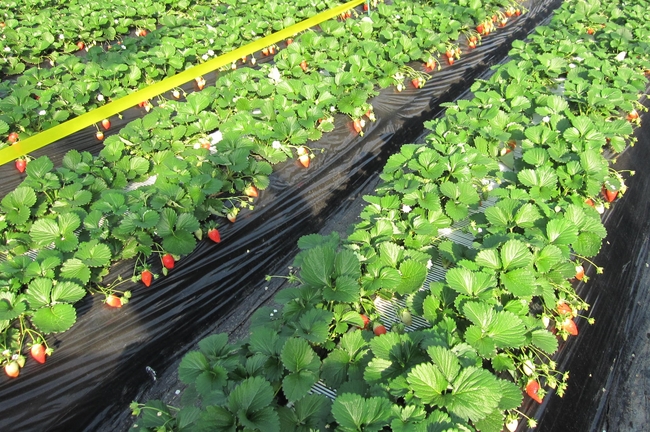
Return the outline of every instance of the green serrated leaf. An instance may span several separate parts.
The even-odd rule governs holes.
[[[42,332],[46,334],[51,333],[58,333],[66,331],[76,322],[76,311],[74,307],[67,303],[59,303],[49,307],[44,307],[37,310],[32,317],[32,323]]]

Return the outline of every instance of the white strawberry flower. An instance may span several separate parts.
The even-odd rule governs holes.
[[[126,50],[127,48],[123,43],[121,46],[123,50]]]
[[[197,150],[202,147],[201,146],[199,143],[195,143],[193,146],[194,149]]]
[[[214,44],[214,39],[209,39],[209,43],[212,44]]]
[[[65,38],[66,37],[62,34],[61,34],[58,36],[59,40],[64,40]]]
[[[623,61],[625,58],[627,53],[626,51],[622,51],[614,58],[619,61]]]
[[[211,144],[216,144],[223,140],[223,135],[221,131],[219,130],[217,130],[217,131],[209,135],[209,136],[211,140]]]
[[[40,115],[38,116],[42,116],[46,115],[47,111],[46,113],[46,110],[40,110],[38,114]]]
[[[278,68],[274,66],[271,70],[268,76],[274,84],[278,84],[282,81],[281,76],[281,74]]]
[[[97,96],[97,100],[101,102],[104,101],[105,98],[104,97],[102,94],[98,94]]]
[[[276,149],[280,149],[281,147],[281,142],[276,140],[272,142],[272,148]]]
[[[114,23],[117,24],[119,24],[119,20],[118,19],[114,19]]]
[[[203,60],[206,61],[208,60],[209,56],[207,54],[203,54],[202,57]]]
[[[333,104],[330,108],[330,112],[334,113],[335,111],[336,113],[336,108]]]
[[[251,59],[251,64],[254,65],[256,64],[256,60],[254,56],[252,56]]]
[[[36,84],[38,87],[42,86],[42,82],[38,81],[40,82],[36,82],[38,83]]]
[[[4,50],[4,52],[11,52],[11,51],[10,47],[5,47]]]
[[[438,230],[439,235],[443,236],[447,236],[453,233],[453,230],[450,228],[443,228]]]
[[[426,264],[427,269],[431,269],[433,266],[432,260],[428,260]]]
[[[572,69],[576,67],[576,65],[572,63],[570,63],[569,65],[569,69],[570,68]]]
[[[404,204],[402,208],[402,210],[404,213],[408,213],[412,211],[412,208],[409,206],[405,204]]]
[[[214,56],[215,54],[215,52],[211,49],[209,49],[207,53],[210,56]]]
[[[546,123],[550,122],[550,117],[548,116],[544,116],[542,119],[543,122]]]

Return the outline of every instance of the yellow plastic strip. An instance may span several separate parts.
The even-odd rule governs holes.
[[[72,119],[33,136],[17,142],[10,147],[0,150],[0,166],[50,144],[87,127],[135,106],[139,103],[153,98],[226,65],[230,64],[244,57],[315,26],[365,2],[367,0],[353,0],[349,2],[320,13],[312,17],[215,58],[205,63],[197,65],[166,79]]]

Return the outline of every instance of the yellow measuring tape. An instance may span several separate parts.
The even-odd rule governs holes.
[[[28,138],[17,142],[10,147],[0,150],[0,166],[43,147],[89,126],[117,114],[138,104],[175,88],[226,65],[230,64],[244,57],[317,25],[365,2],[367,0],[353,0],[349,2],[320,13],[312,17],[215,58],[205,63],[197,65],[166,79],[114,101],[94,110]]]

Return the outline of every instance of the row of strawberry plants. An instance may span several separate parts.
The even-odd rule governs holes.
[[[166,18],[162,30],[143,38],[127,38],[107,51],[100,47],[92,48],[85,59],[72,55],[59,57],[52,68],[31,68],[15,82],[4,81],[0,88],[0,111],[0,134],[8,134],[1,146],[9,145],[26,136],[30,136],[129,93],[134,90],[227,51],[248,38],[240,33],[241,29],[270,22],[282,22],[287,11],[277,6],[259,17],[251,14],[240,16],[242,10],[230,8],[222,24],[206,26],[202,22],[210,17],[213,11],[204,11],[205,16],[195,22],[173,16]],[[382,87],[396,85],[402,90],[405,76],[419,87],[423,86],[429,73],[440,66],[435,63],[445,53],[450,64],[460,57],[459,37],[464,34],[470,47],[475,47],[482,36],[473,28],[477,27],[487,35],[494,24],[489,16],[504,26],[509,17],[521,12],[521,7],[515,1],[499,0],[474,7],[460,6],[448,2],[438,4],[434,7],[400,1],[387,5],[380,4],[377,13],[364,20],[349,20],[350,25],[325,24],[329,37],[306,40],[310,53],[293,52],[288,64],[294,74],[302,72],[298,67],[313,69],[323,68],[332,74],[346,68],[345,81],[358,80],[371,89],[378,78]],[[426,63],[425,73],[399,68],[417,59]],[[255,61],[254,56],[231,65],[236,68],[241,63],[249,64]],[[340,57],[338,47],[344,47],[348,57]],[[276,30],[276,26],[262,30],[260,35]],[[272,53],[280,47],[275,46],[261,56]],[[364,96],[353,93],[351,97],[355,101]]]
[[[309,17],[340,2],[273,2],[248,1],[243,8],[241,2],[221,2],[216,5],[209,1],[183,0],[152,1],[114,0],[109,2],[51,2],[47,4],[40,2],[11,2],[3,4],[4,16],[0,17],[0,51],[0,71],[6,75],[21,74],[28,65],[38,65],[47,60],[58,62],[64,55],[95,46],[104,47],[128,35],[144,36],[162,26],[187,27],[184,36],[200,34],[198,23],[205,27],[204,21],[212,25],[215,35],[227,42],[251,40],[293,24],[299,19]],[[264,11],[255,17],[250,14],[250,10]],[[229,27],[225,35],[221,31],[225,24]]]
[[[91,45],[89,41],[79,41],[79,50],[86,49],[89,53],[84,57],[72,54],[61,55],[50,58],[51,67],[32,67],[15,80],[3,80],[0,90],[1,100],[0,133],[4,134],[9,131],[6,142],[10,144],[23,137],[48,129],[70,118],[124,96],[133,91],[242,45],[247,41],[261,37],[292,24],[299,20],[316,14],[316,7],[301,8],[291,2],[277,4],[262,15],[251,14],[249,8],[220,5],[221,19],[214,21],[214,9],[203,5],[187,16],[167,15],[160,17],[158,25],[164,26],[151,35],[141,30],[136,37],[127,37],[115,44]],[[7,61],[19,61],[20,57],[0,40],[0,57],[4,56]],[[337,0],[319,6],[320,9],[337,5]],[[32,37],[30,32],[17,32],[25,37]],[[5,38],[8,31],[6,26],[0,32]],[[286,18],[288,13],[292,13],[292,19]],[[35,35],[36,41],[45,40]],[[67,37],[61,33],[62,41]]]
[[[333,129],[333,114],[338,111],[352,115],[373,117],[367,98],[376,93],[374,85],[391,85],[394,76],[382,81],[361,56],[371,46],[370,60],[388,70],[390,51],[378,51],[378,44],[369,39],[389,29],[385,24],[399,12],[410,21],[423,12],[408,2],[397,2],[392,6],[380,5],[374,25],[368,20],[323,23],[323,35],[308,31],[281,53],[275,64],[227,71],[219,76],[215,86],[204,87],[197,79],[197,90],[182,100],[160,99],[157,107],[139,119],[107,138],[98,157],[72,150],[63,158],[63,166],[57,169],[46,156],[16,167],[26,169],[26,178],[20,186],[2,199],[1,248],[7,260],[0,265],[2,272],[1,328],[3,333],[3,364],[24,364],[22,350],[25,343],[44,349],[44,334],[65,331],[77,320],[73,305],[88,291],[105,293],[107,305],[120,306],[130,299],[130,291],[118,296],[115,287],[101,284],[111,265],[120,260],[135,259],[133,282],[141,281],[148,287],[157,276],[150,259],[159,258],[165,275],[179,257],[191,253],[205,232],[215,241],[221,241],[216,215],[234,222],[241,208],[252,208],[253,199],[268,186],[272,165],[297,155],[303,165],[308,166],[313,154],[304,144]],[[309,51],[304,47],[318,44],[325,39],[329,47],[341,46],[350,57],[350,63],[343,62],[336,49],[328,55],[321,51]],[[152,181],[136,189],[124,190],[133,182]],[[434,49],[446,49],[453,43],[446,39]],[[362,43],[348,36],[365,31]],[[447,37],[458,37],[461,25]],[[308,54],[311,66],[301,67]],[[101,126],[110,129],[108,119]]]
[[[230,344],[226,335],[214,335],[199,343],[199,350],[186,354],[179,367],[179,379],[189,385],[182,398],[183,408],[176,412],[159,401],[131,405],[135,414],[143,414],[137,429],[176,430],[309,430],[335,427],[345,431],[410,430],[468,430],[497,431],[516,428],[523,396],[513,381],[539,403],[549,387],[562,396],[569,373],[558,371],[552,357],[562,339],[577,335],[576,316],[588,307],[575,292],[574,281],[585,280],[582,262],[599,251],[605,232],[599,215],[625,188],[622,174],[610,169],[605,154],[615,155],[633,142],[632,125],[638,122],[639,94],[647,88],[644,72],[650,64],[645,56],[624,56],[611,42],[627,29],[648,26],[636,9],[618,9],[620,5],[581,1],[565,3],[547,27],[538,28],[527,43],[515,43],[510,62],[496,69],[491,79],[474,84],[475,98],[449,105],[445,118],[427,124],[432,131],[425,145],[407,145],[389,160],[381,176],[384,181],[361,215],[362,221],[342,244],[336,235],[303,237],[293,266],[301,270],[288,278],[297,285],[279,292],[275,301],[283,306],[263,308],[252,317],[250,338]],[[377,297],[405,300],[408,310],[400,313],[405,325],[394,325],[388,334],[372,302]],[[453,226],[463,226],[476,237],[472,249],[443,239]],[[421,290],[428,268],[439,256],[448,268],[444,279]],[[308,394],[319,379],[338,392],[333,402],[323,395]],[[404,333],[414,313],[427,320],[430,327]],[[589,30],[594,16],[582,13],[591,7],[603,24],[594,34]],[[482,213],[472,211],[487,197],[496,202]],[[630,38],[629,47],[633,53],[638,43]],[[499,169],[499,162],[509,165],[510,170]],[[375,337],[367,327],[372,319]]]

